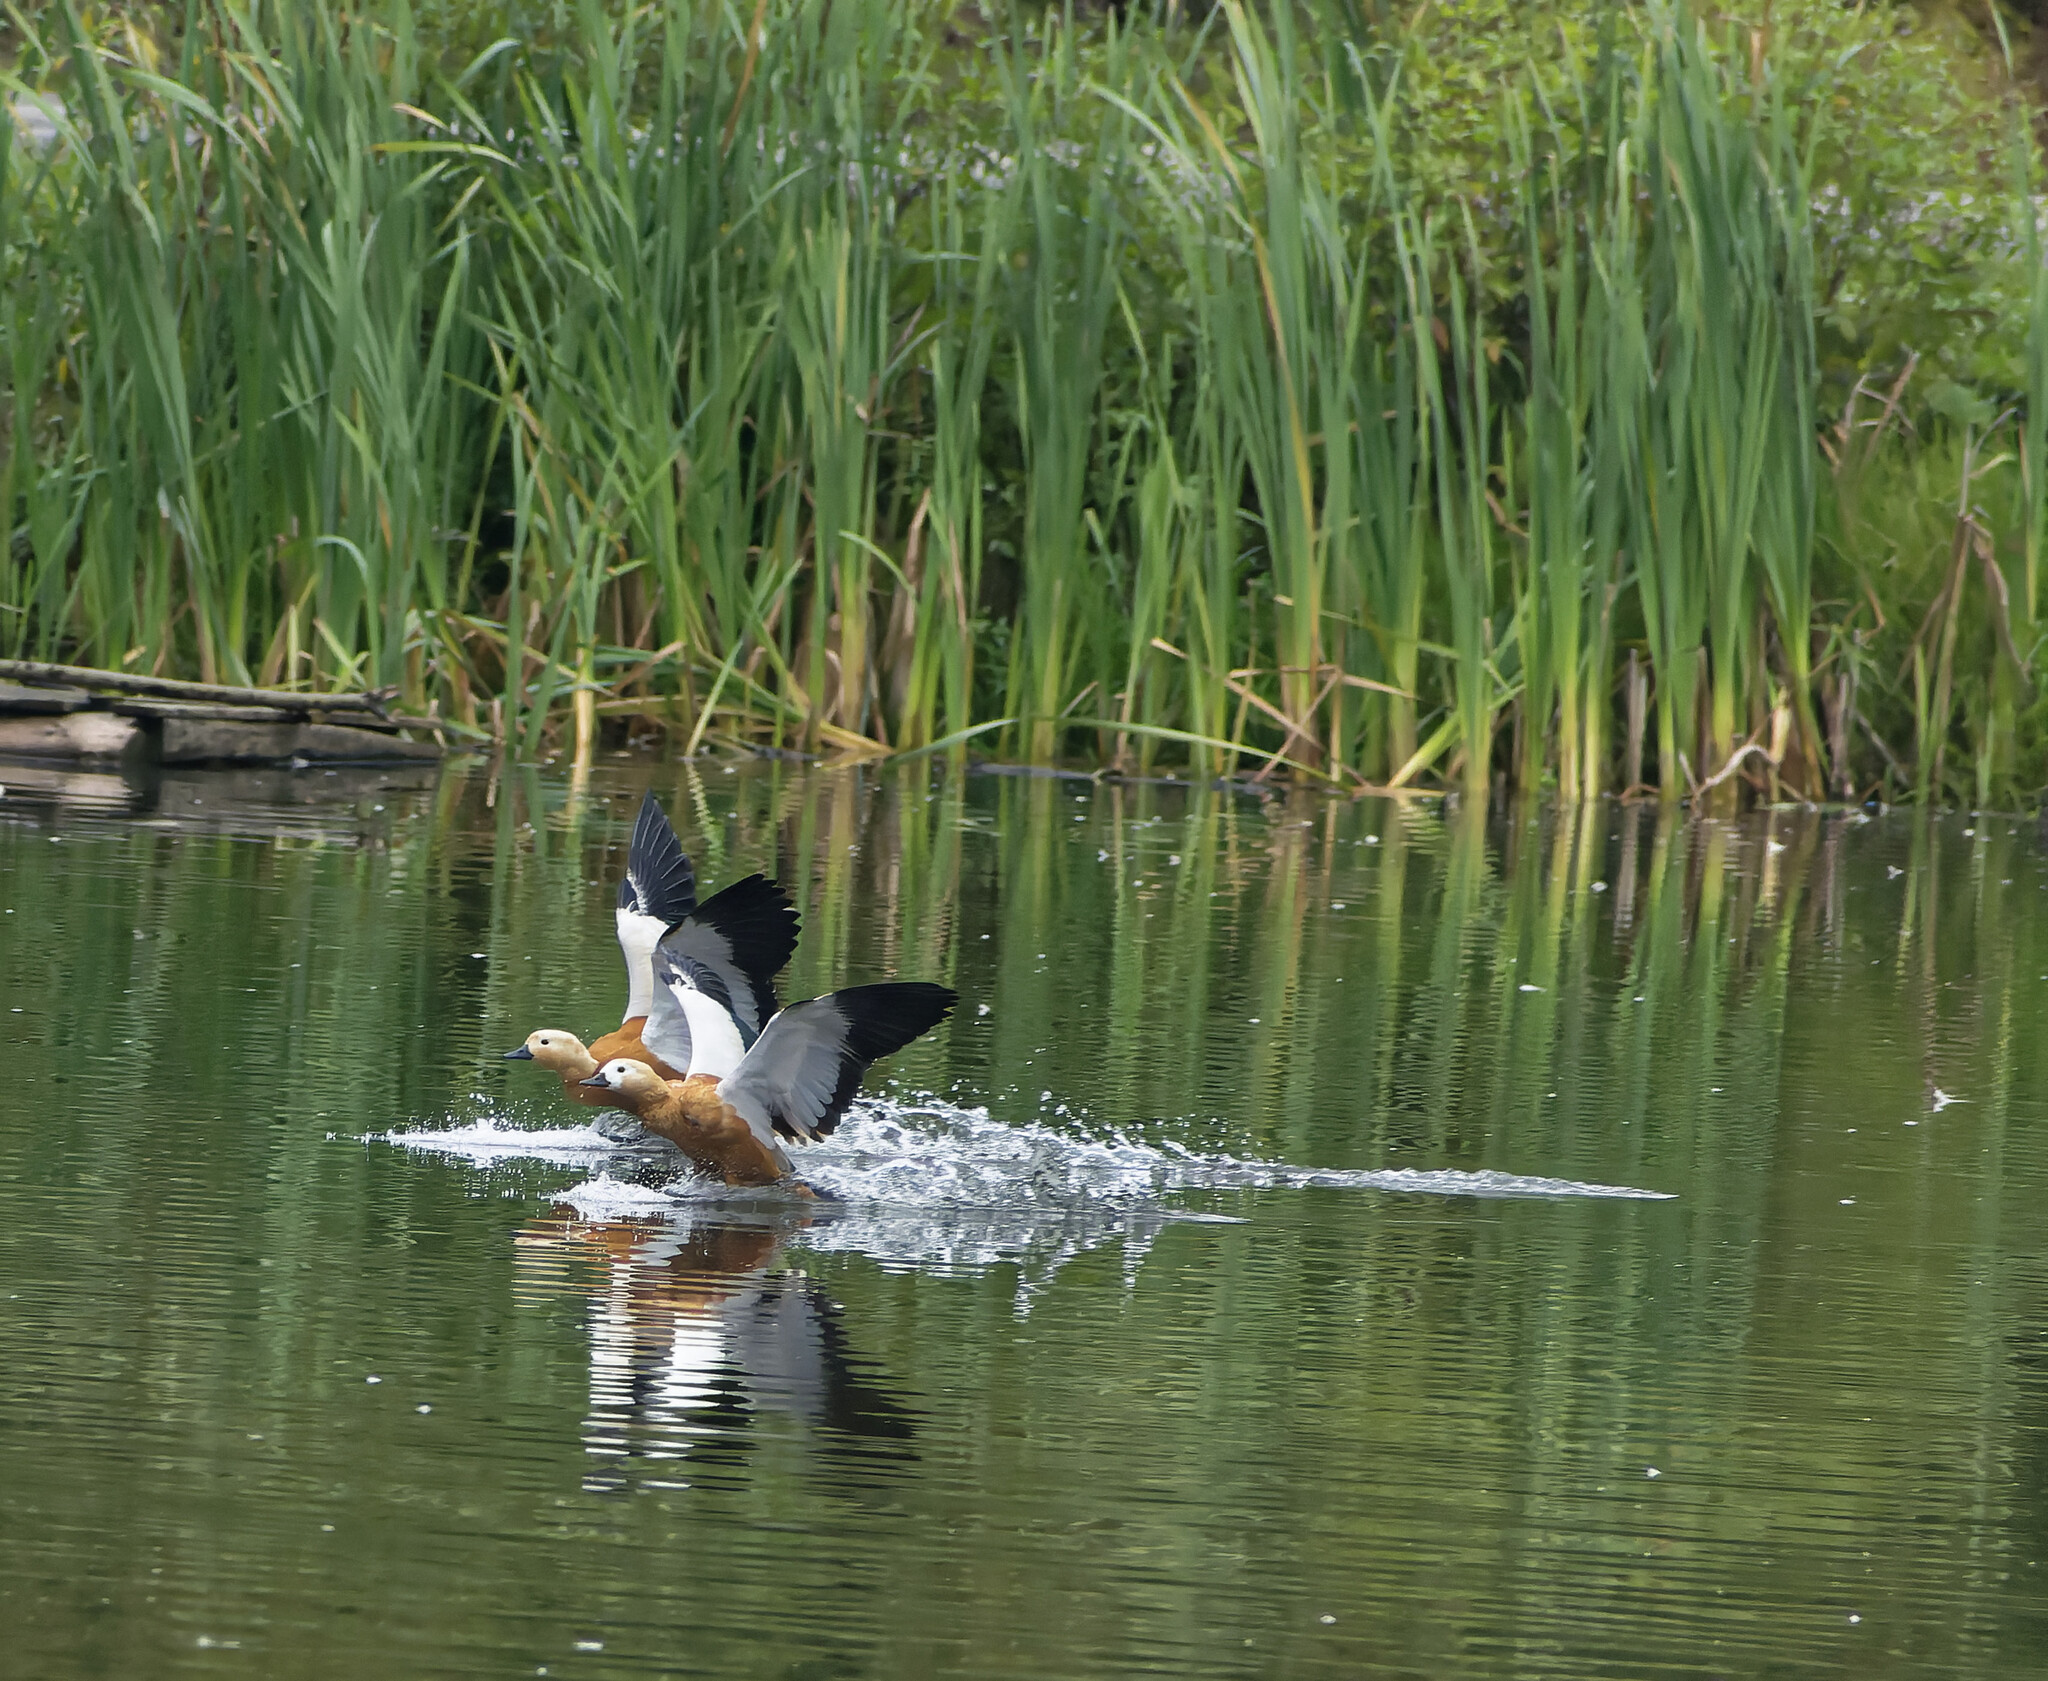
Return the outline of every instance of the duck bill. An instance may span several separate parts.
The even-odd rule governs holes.
[[[610,1082],[605,1079],[601,1073],[577,1082],[582,1086],[605,1089],[610,1089]]]
[[[533,1060],[533,1052],[523,1045],[517,1048],[503,1053],[503,1060]]]

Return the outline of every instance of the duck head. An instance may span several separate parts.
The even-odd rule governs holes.
[[[636,1060],[621,1058],[605,1064],[596,1073],[580,1082],[584,1086],[609,1091],[619,1106],[631,1108],[640,1102],[667,1093],[667,1083],[647,1065]]]
[[[557,1074],[581,1074],[591,1067],[592,1061],[586,1046],[575,1035],[559,1030],[545,1029],[532,1032],[520,1047],[504,1053],[505,1060],[530,1060]]]

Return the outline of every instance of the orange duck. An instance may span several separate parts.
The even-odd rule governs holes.
[[[657,799],[649,792],[638,814],[618,898],[616,924],[630,984],[627,1011],[619,1028],[588,1044],[563,1029],[538,1029],[505,1058],[535,1061],[559,1078],[565,1096],[585,1106],[617,1106],[584,1083],[606,1061],[623,1057],[642,1061],[669,1078],[681,1078],[690,1061],[690,1029],[672,994],[653,985],[653,965],[660,950],[701,967],[724,1000],[739,1032],[749,1044],[776,1009],[773,979],[794,951],[799,919],[780,886],[757,874],[732,883],[700,905],[696,902],[694,871]]]
[[[948,1016],[957,998],[951,989],[926,982],[885,983],[847,988],[786,1007],[771,1019],[751,1047],[744,1045],[736,1020],[718,996],[719,976],[686,958],[656,970],[688,1017],[693,1051],[683,1079],[666,1078],[644,1061],[614,1057],[581,1083],[602,1093],[599,1100],[624,1109],[730,1186],[778,1186],[810,1198],[819,1194],[796,1178],[780,1138],[816,1140],[836,1129],[871,1063],[905,1046]]]

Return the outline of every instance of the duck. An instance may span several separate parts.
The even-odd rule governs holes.
[[[654,959],[665,966],[686,963],[703,975],[712,1009],[724,1017],[717,1031],[737,1034],[743,1046],[751,1045],[778,1008],[773,977],[787,964],[796,944],[800,921],[782,886],[758,874],[739,879],[699,905],[663,936]],[[559,1078],[564,1095],[582,1106],[621,1107],[585,1083],[607,1061],[624,1058],[646,1063],[665,1079],[684,1079],[692,1059],[692,1030],[671,989],[656,986],[645,1013],[588,1045],[567,1030],[548,1028],[533,1031],[520,1046],[503,1054],[506,1060],[532,1060]]]
[[[732,1015],[718,999],[716,974],[686,959],[666,966],[667,983],[689,1020],[693,1039],[690,1065],[683,1079],[666,1078],[643,1060],[613,1057],[580,1083],[602,1093],[600,1101],[627,1110],[646,1128],[673,1142],[692,1162],[732,1187],[775,1187],[806,1199],[822,1194],[798,1178],[782,1140],[816,1141],[836,1129],[870,1065],[920,1037],[950,1014],[958,998],[952,989],[930,982],[886,982],[845,988],[784,1007],[771,1018],[751,1047],[743,1043]]]
[[[630,983],[626,1014],[619,1028],[586,1045],[577,1035],[557,1028],[537,1029],[503,1058],[534,1061],[559,1078],[565,1097],[584,1106],[607,1106],[605,1098],[582,1083],[607,1061],[623,1057],[644,1061],[667,1078],[682,1078],[690,1060],[690,1029],[671,992],[656,986],[652,972],[659,952],[707,970],[741,1034],[749,1044],[777,1007],[773,979],[796,949],[798,916],[781,886],[758,874],[741,878],[700,904],[696,901],[694,872],[659,802],[650,791],[640,807],[618,896],[616,928]]]

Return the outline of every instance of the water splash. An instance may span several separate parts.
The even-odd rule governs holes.
[[[906,1102],[872,1100],[831,1138],[804,1151],[803,1168],[811,1182],[849,1201],[1003,1207],[1022,1201],[1041,1208],[1152,1205],[1165,1195],[1183,1191],[1257,1188],[1342,1188],[1481,1197],[1618,1198],[1664,1200],[1667,1192],[1488,1171],[1316,1168],[1195,1151],[1172,1141],[1151,1144],[1117,1133],[1083,1137],[1035,1124],[998,1123],[984,1110],[925,1099]]]
[[[1171,1215],[1160,1199],[1186,1191],[1291,1188],[1340,1188],[1488,1198],[1608,1198],[1664,1200],[1669,1194],[1632,1187],[1490,1171],[1319,1168],[1200,1152],[1173,1142],[1148,1143],[1114,1132],[1089,1137],[1036,1124],[998,1122],[983,1108],[966,1108],[930,1098],[901,1101],[872,1097],[857,1107],[834,1136],[798,1151],[800,1172],[812,1185],[847,1204],[905,1209],[971,1209],[1052,1213],[1149,1208]],[[490,1164],[521,1156],[567,1164],[595,1163],[623,1156],[651,1163],[679,1158],[666,1144],[608,1119],[571,1127],[520,1130],[487,1118],[463,1126],[378,1133],[375,1139]],[[755,1200],[708,1181],[681,1176],[659,1189],[604,1177],[573,1188],[566,1200],[628,1197],[636,1212],[660,1205]],[[769,1191],[756,1196],[785,1201],[785,1193]]]
[[[408,1129],[369,1134],[365,1142],[386,1142],[432,1153],[461,1157],[480,1167],[523,1158],[566,1164],[586,1163],[617,1155],[630,1145],[589,1125],[548,1128],[511,1127],[489,1117],[478,1121],[453,1127]]]
[[[1166,1199],[1178,1193],[1240,1189],[1347,1188],[1445,1196],[1663,1199],[1665,1192],[1495,1172],[1327,1169],[1198,1152],[1172,1142],[1153,1144],[1116,1134],[1084,1136],[1030,1123],[1012,1125],[939,1099],[864,1099],[834,1136],[797,1152],[804,1179],[837,1201],[796,1203],[785,1190],[738,1190],[683,1172],[679,1152],[615,1115],[574,1127],[524,1129],[489,1118],[456,1127],[392,1131],[373,1138],[494,1168],[517,1158],[597,1169],[566,1189],[533,1188],[590,1222],[662,1220],[686,1229],[703,1222],[783,1222],[800,1216],[789,1241],[813,1252],[862,1254],[885,1266],[967,1276],[1009,1263],[1018,1267],[1016,1311],[1021,1316],[1071,1259],[1114,1241],[1122,1243],[1127,1286],[1161,1232],[1170,1224],[1241,1224],[1232,1216],[1175,1208]]]

